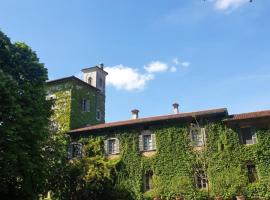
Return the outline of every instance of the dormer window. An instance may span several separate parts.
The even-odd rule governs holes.
[[[140,151],[149,151],[156,150],[156,141],[155,134],[154,134],[149,130],[144,130],[140,136],[139,137],[139,145]]]
[[[118,154],[120,153],[119,146],[119,140],[116,138],[110,138],[104,141],[104,147],[106,155],[111,155]]]
[[[256,144],[257,142],[257,140],[256,131],[254,127],[247,127],[245,128],[241,128],[240,131],[241,139],[243,144],[249,145]]]

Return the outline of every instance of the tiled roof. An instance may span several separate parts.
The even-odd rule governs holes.
[[[57,79],[51,80],[46,81],[47,84],[50,84],[62,82],[66,81],[71,80],[77,81],[78,83],[86,86],[96,90],[100,91],[98,88],[94,87],[93,86],[78,78],[74,76],[70,76],[66,77]]]
[[[222,115],[226,116],[227,114],[227,109],[225,108],[221,108],[219,109],[215,109],[202,111],[183,113],[175,114],[159,116],[143,118],[134,119],[123,121],[113,122],[90,126],[82,128],[75,129],[70,131],[70,133],[75,133],[88,131],[97,130],[108,128],[114,128],[124,126],[128,126],[141,124],[155,122],[159,122],[173,120],[181,119],[190,117],[213,116],[218,115]]]
[[[241,120],[250,119],[259,118],[266,117],[270,117],[270,110],[266,110],[262,111],[252,112],[239,114],[231,115],[231,118],[226,119],[223,121],[232,121]]]

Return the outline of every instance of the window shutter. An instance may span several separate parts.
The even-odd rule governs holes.
[[[120,144],[119,139],[116,138],[115,141],[115,152],[116,154],[120,153]]]
[[[68,159],[72,159],[73,154],[72,156],[73,150],[73,145],[71,144],[69,144],[68,149],[68,153],[67,151],[68,154],[67,155]]]
[[[156,150],[156,135],[152,133],[151,135],[152,145],[152,150]]]
[[[141,135],[143,134],[139,135],[139,150],[142,151],[144,150],[143,145],[143,135]]]
[[[105,154],[108,155],[108,140],[104,140],[104,146]]]
[[[256,144],[257,142],[256,128],[255,127],[251,127],[252,137],[253,144]]]
[[[205,144],[207,140],[205,128],[201,128],[202,142],[204,144]]]

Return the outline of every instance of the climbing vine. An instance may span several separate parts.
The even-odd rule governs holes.
[[[122,191],[113,198],[122,199],[138,200],[151,199],[158,196],[165,200],[173,199],[178,196],[181,196],[188,200],[204,199],[208,199],[220,196],[226,199],[232,199],[237,195],[244,195],[249,199],[253,199],[258,198],[266,200],[270,198],[270,151],[269,147],[270,141],[270,130],[256,130],[258,143],[253,145],[247,146],[240,144],[238,134],[231,129],[226,127],[223,123],[210,123],[205,125],[207,136],[207,144],[204,150],[199,151],[195,151],[190,140],[188,125],[182,125],[154,126],[150,127],[151,131],[156,134],[157,149],[155,154],[149,157],[142,155],[139,150],[139,138],[140,128],[116,130],[108,132],[100,133],[87,138],[99,138],[102,140],[108,137],[117,137],[120,141],[120,155],[114,160],[113,185],[114,191]],[[194,173],[198,167],[202,164],[202,152],[207,166],[206,172],[208,178],[209,190],[199,190],[194,182]],[[260,178],[254,183],[249,183],[247,172],[246,163],[251,161],[255,164]],[[145,173],[150,170],[153,172],[153,188],[145,193],[143,190],[144,183],[143,178]]]

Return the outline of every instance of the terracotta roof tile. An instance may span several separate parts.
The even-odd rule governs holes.
[[[75,133],[101,129],[117,127],[133,125],[141,124],[146,123],[164,121],[171,120],[175,120],[184,118],[196,116],[198,117],[202,116],[206,116],[218,114],[224,114],[225,117],[227,114],[227,109],[225,108],[221,108],[219,109],[215,109],[202,111],[183,113],[175,114],[159,116],[150,117],[144,118],[132,119],[130,120],[113,122],[90,126],[76,129],[70,131],[70,133]]]
[[[231,115],[231,118],[226,119],[223,121],[234,121],[238,120],[251,119],[255,118],[270,117],[270,110],[263,110],[265,111],[260,111],[254,112],[244,113]]]

